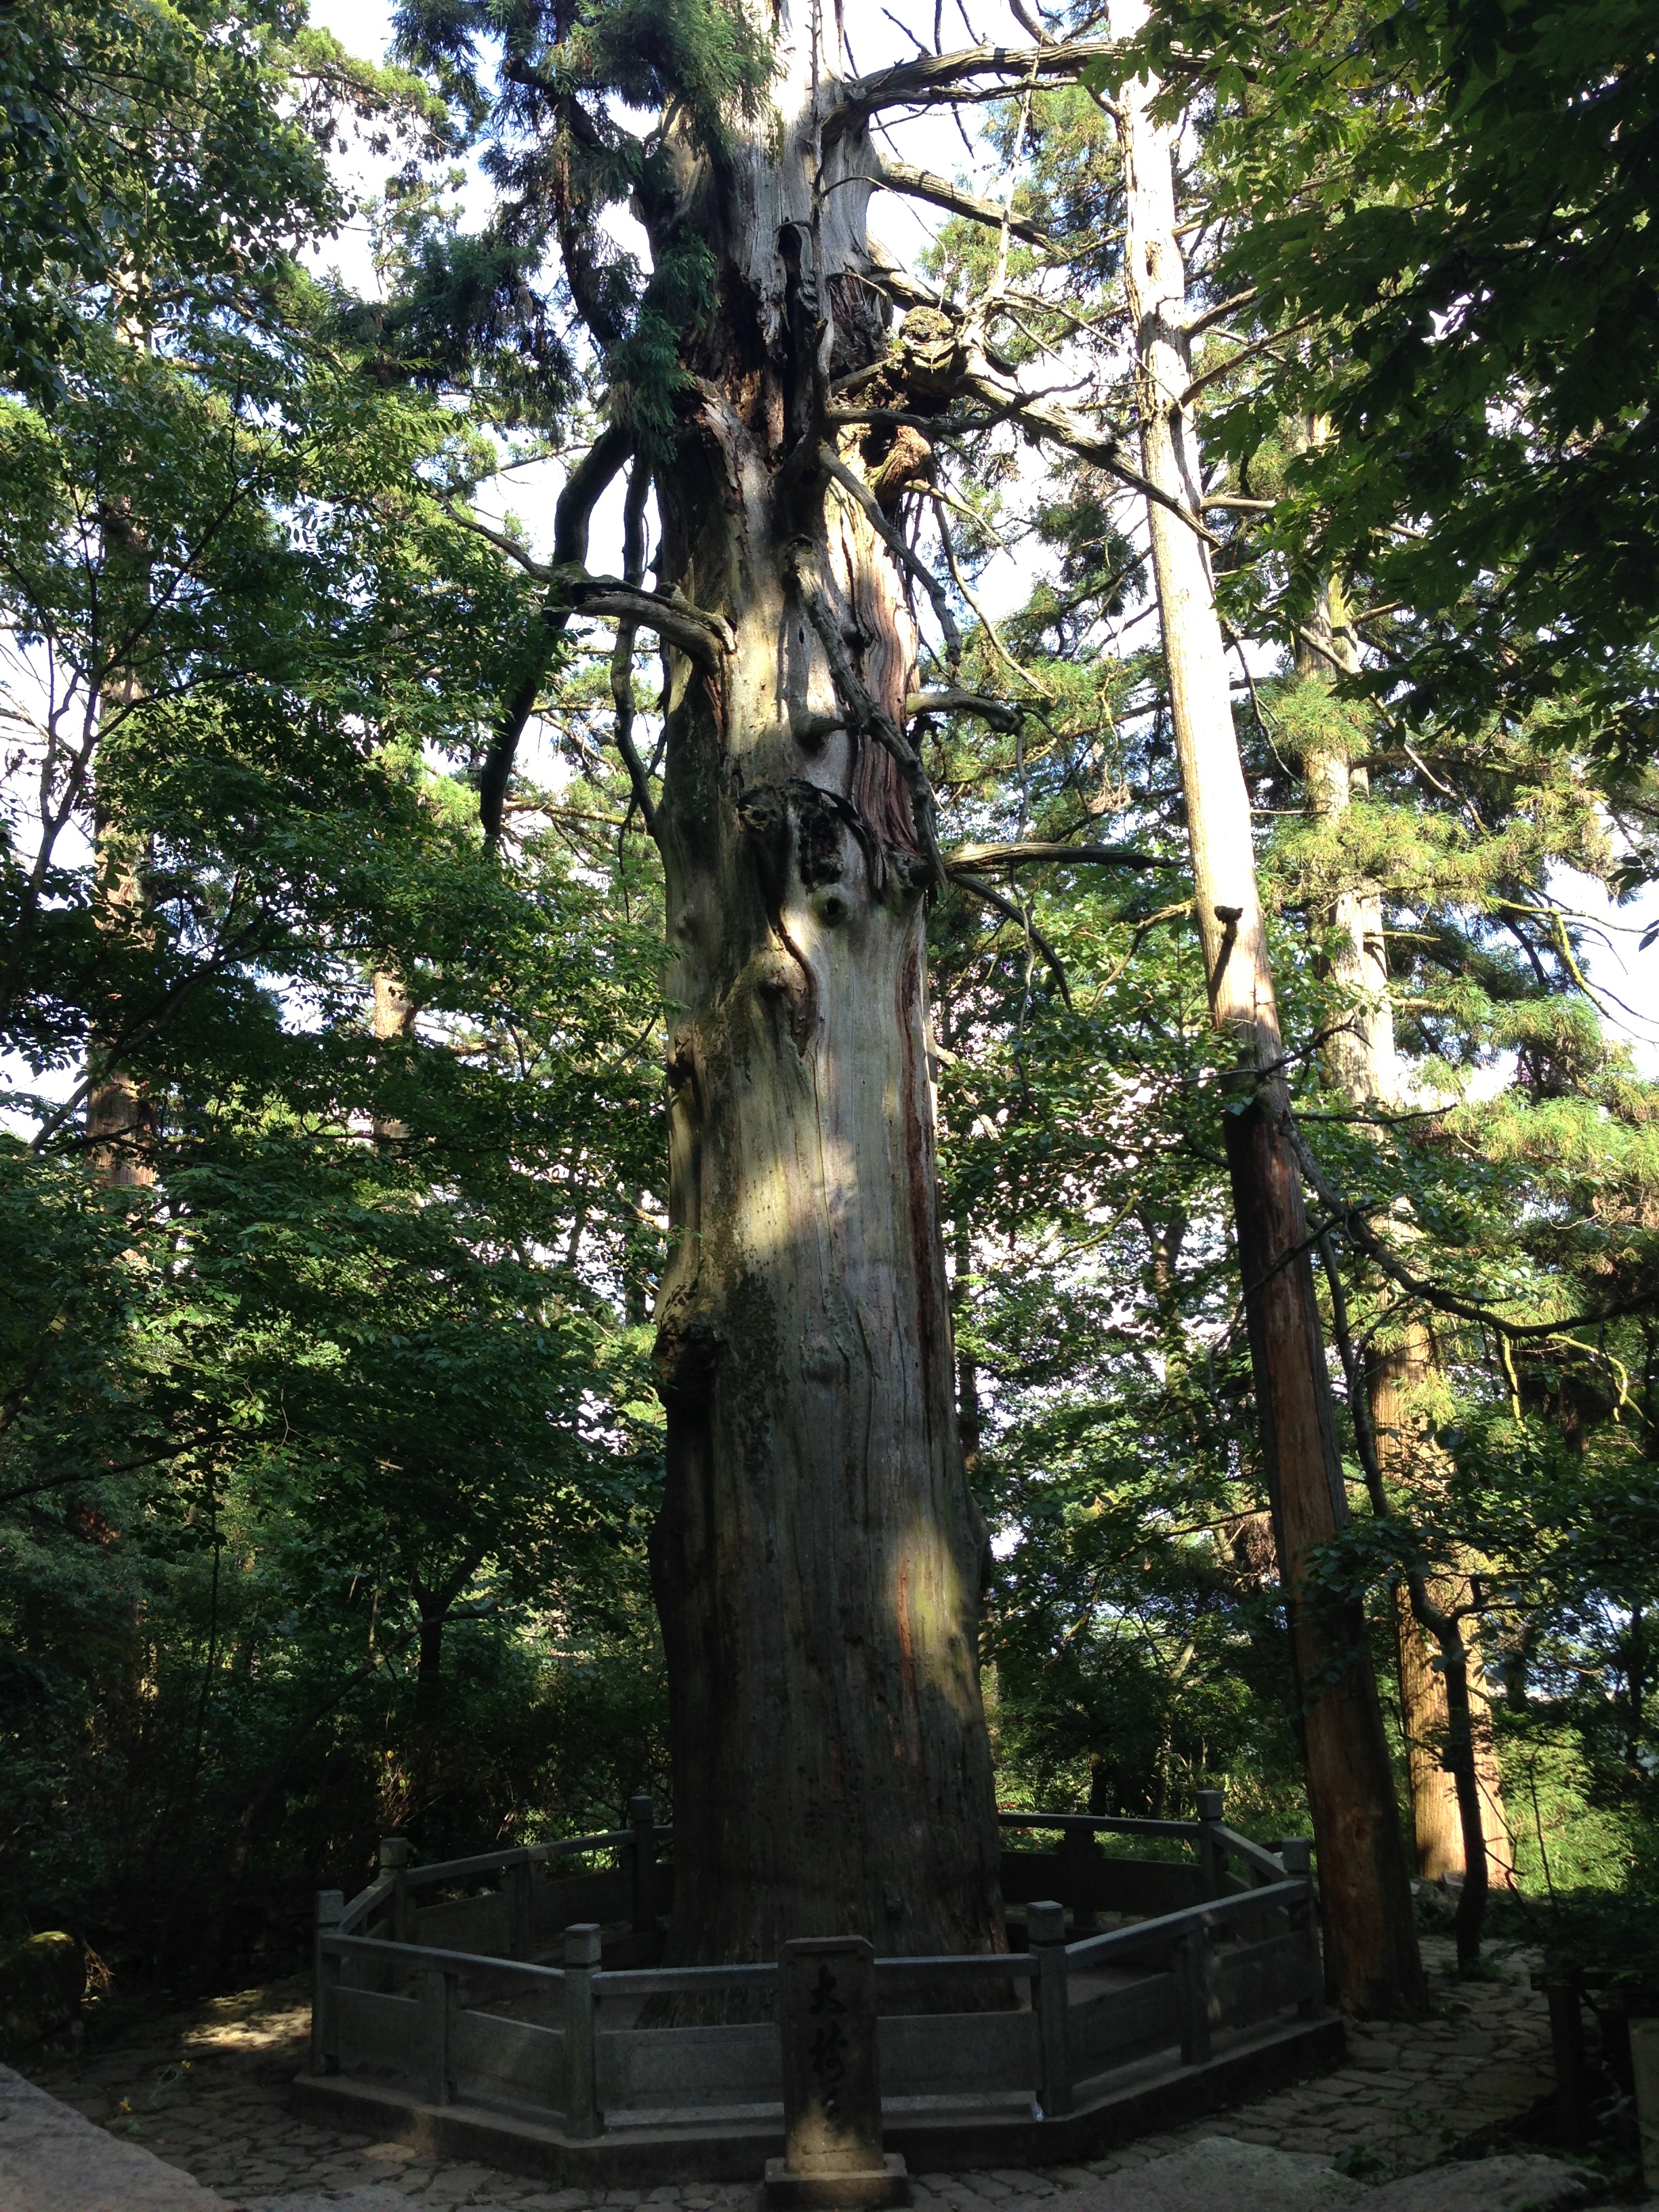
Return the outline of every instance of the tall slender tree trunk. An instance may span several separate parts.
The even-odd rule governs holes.
[[[1330,1081],[1358,1105],[1391,1099],[1396,1090],[1396,1058],[1380,891],[1373,884],[1363,883],[1339,890],[1330,910],[1320,918],[1326,926],[1325,963],[1338,1004],[1322,1045],[1322,1058]],[[1326,585],[1315,615],[1296,641],[1295,669],[1301,681],[1328,689],[1336,677],[1358,667],[1358,656],[1340,586],[1334,578]],[[1309,750],[1303,761],[1304,774],[1314,813],[1335,823],[1347,813],[1354,799],[1369,795],[1369,775],[1363,764],[1352,762],[1345,742]]]
[[[107,996],[104,1019],[94,1025],[88,1041],[89,1057],[99,1075],[87,1095],[86,1130],[92,1159],[101,1181],[112,1189],[143,1189],[154,1186],[156,1173],[153,1152],[155,1127],[155,1105],[143,1085],[119,1064],[123,1002],[118,992]],[[144,933],[143,849],[112,817],[100,809],[94,828],[97,925],[114,961],[122,962]]]
[[[828,381],[879,358],[886,341],[864,234],[872,162],[861,120],[823,131],[830,69],[811,12],[792,1],[775,11],[775,114],[744,127],[720,166],[684,149],[684,191],[656,239],[660,256],[688,204],[719,258],[689,423],[656,479],[663,531],[659,581],[729,625],[735,647],[708,667],[671,653],[665,783],[654,823],[664,856],[669,939],[672,1256],[659,1297],[658,1372],[668,1414],[666,1497],[651,1551],[669,1668],[676,1826],[676,1899],[668,1956],[678,1962],[772,1957],[786,1938],[855,1930],[887,1954],[1001,1948],[996,1820],[976,1656],[980,1522],[963,1474],[939,1218],[927,1039],[924,895],[931,876],[915,797],[883,740],[900,732],[918,643],[893,556],[860,500],[823,465]],[[857,475],[866,449],[849,440],[836,456]]]
[[[1437,1666],[1431,1639],[1413,1613],[1409,1594],[1402,1585],[1396,1592],[1396,1627],[1402,1730],[1407,1752],[1418,1874],[1426,1879],[1463,1878],[1468,1866],[1456,1780],[1445,1764],[1451,1729],[1444,1665]],[[1437,1375],[1438,1361],[1431,1333],[1422,1322],[1411,1320],[1396,1331],[1394,1341],[1374,1347],[1368,1363],[1368,1388],[1379,1460],[1389,1486],[1410,1487],[1420,1421],[1419,1400]],[[1462,1623],[1474,1763],[1488,1881],[1495,1888],[1516,1887],[1514,1856],[1475,1622]],[[1468,1589],[1468,1573],[1431,1578],[1428,1595],[1439,1611],[1449,1612],[1462,1601]]]
[[[416,1728],[425,1738],[434,1735],[442,1713],[442,1661],[444,1631],[450,1605],[447,1593],[428,1594],[416,1587],[422,1609],[418,1640],[415,1710]]]
[[[1319,1603],[1306,1592],[1309,1553],[1345,1524],[1346,1512],[1299,1174],[1282,1120],[1288,1106],[1280,1029],[1267,956],[1249,801],[1232,717],[1226,660],[1205,542],[1199,533],[1202,491],[1196,425],[1185,396],[1191,381],[1184,270],[1176,230],[1173,131],[1151,114],[1157,86],[1144,80],[1122,88],[1119,110],[1127,196],[1126,283],[1136,348],[1144,473],[1183,514],[1151,499],[1147,508],[1175,729],[1186,801],[1198,915],[1213,1021],[1237,1041],[1243,1080],[1224,1121],[1263,1453],[1303,1706],[1306,1778],[1318,1855],[1330,1990],[1343,2007],[1362,2013],[1419,2013],[1427,2002],[1365,1620],[1358,1606]],[[1131,36],[1146,19],[1142,0],[1112,0],[1113,36]]]
[[[89,1066],[96,1077],[87,1096],[86,1127],[92,1159],[102,1181],[112,1188],[146,1189],[155,1183],[155,1106],[143,1085],[119,1064],[128,1004],[120,991],[106,992],[103,1009],[88,1037]],[[104,543],[104,649],[113,656],[102,672],[101,691],[127,710],[144,695],[137,672],[125,662],[124,651],[141,632],[149,591],[150,556],[143,537],[132,523],[129,502],[118,497],[106,503],[100,514]],[[146,938],[144,871],[149,857],[148,843],[126,826],[100,790],[94,805],[94,917],[113,967],[125,966]]]
[[[965,1471],[971,1479],[977,1470],[982,1443],[982,1425],[977,1362],[958,1345],[957,1358],[957,1384],[958,1432]],[[971,1231],[965,1216],[958,1219],[955,1231],[953,1290],[959,1310],[965,1312],[968,1292],[965,1287],[973,1266]]]
[[[413,1028],[418,1010],[400,978],[389,969],[375,969],[372,977],[373,999],[371,1018],[373,1036],[378,1042],[390,1042],[405,1037]],[[373,1117],[372,1128],[376,1143],[395,1143],[407,1139],[408,1127],[401,1119],[376,1115]]]
[[[1364,883],[1340,890],[1325,921],[1329,975],[1338,1003],[1322,1053],[1331,1084],[1359,1107],[1397,1103],[1399,1085],[1381,896],[1376,886]],[[1395,1625],[1402,1730],[1406,1746],[1418,1873],[1429,1880],[1466,1874],[1465,1811],[1460,1808],[1457,1781],[1445,1764],[1450,1729],[1444,1660],[1413,1612],[1410,1594],[1402,1583],[1395,1591]],[[1419,1318],[1407,1317],[1385,1342],[1373,1342],[1365,1369],[1371,1423],[1384,1477],[1391,1486],[1412,1486],[1420,1400],[1440,1370],[1431,1331]],[[1514,1887],[1513,1849],[1504,1816],[1501,1778],[1472,1620],[1462,1626],[1474,1771],[1486,1863],[1493,1885]],[[1296,671],[1304,682],[1326,685],[1358,668],[1358,655],[1340,583],[1333,579],[1297,646]],[[1307,754],[1304,774],[1315,813],[1335,823],[1369,793],[1369,775],[1341,744]],[[1431,1601],[1443,1614],[1462,1602],[1466,1577],[1438,1577],[1429,1585]]]

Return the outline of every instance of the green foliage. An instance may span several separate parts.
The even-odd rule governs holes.
[[[506,16],[481,0],[410,0],[396,16],[399,46],[407,60],[435,72],[443,84],[481,114],[485,102],[479,70],[481,41],[503,41],[502,76],[507,82],[548,99],[580,94],[612,94],[629,106],[648,112],[680,105],[707,148],[722,147],[729,116],[758,114],[774,72],[769,43],[739,0],[676,0],[667,7],[652,0],[607,0],[568,16],[535,6]]]
[[[555,335],[557,305],[535,282],[550,243],[558,245],[564,291],[602,357],[606,404],[612,419],[632,428],[647,458],[665,455],[675,428],[677,401],[690,384],[689,358],[714,299],[714,255],[679,205],[676,179],[687,140],[715,161],[726,157],[732,122],[761,116],[775,69],[770,43],[740,0],[611,0],[575,13],[535,6],[506,15],[479,0],[410,0],[397,15],[399,52],[430,73],[465,123],[489,138],[483,165],[500,191],[500,209],[484,236],[428,241],[393,340],[400,349],[452,377],[479,359],[534,363],[534,376],[507,375],[516,406],[546,410],[550,368],[568,375],[574,350]],[[654,266],[648,279],[605,236],[599,222],[605,208],[630,200],[651,231]],[[665,119],[642,143],[608,103],[625,111],[659,112]],[[499,46],[496,96],[485,92],[482,49]]]
[[[1644,2008],[1659,1998],[1659,1947],[1655,1939],[1655,1899],[1651,1891],[1620,1890],[1618,1883],[1561,1890],[1547,1900],[1501,1900],[1493,1918],[1498,1933],[1542,1950],[1547,1970],[1563,1975],[1585,1975],[1596,1992],[1606,1987],[1639,1996]]]
[[[714,255],[702,240],[693,235],[677,240],[660,261],[645,290],[631,331],[611,349],[606,364],[611,419],[632,428],[643,455],[661,459],[669,455],[677,427],[676,401],[693,380],[681,357],[684,348],[701,329],[713,304],[716,269]]]
[[[1209,149],[1218,208],[1239,223],[1219,281],[1255,287],[1261,325],[1287,338],[1273,376],[1237,399],[1220,434],[1226,448],[1245,461],[1291,413],[1326,419],[1336,434],[1291,461],[1273,531],[1291,605],[1304,611],[1331,570],[1368,578],[1378,603],[1401,604],[1387,677],[1401,712],[1474,730],[1492,714],[1571,700],[1565,726],[1631,759],[1651,758],[1653,643],[1659,596],[1652,528],[1659,250],[1650,218],[1659,168],[1659,58],[1638,0],[1498,0],[1498,5],[1274,9],[1221,1],[1159,12],[1147,51],[1184,85],[1195,60],[1215,93]]]
[[[617,797],[583,736],[578,682],[564,723],[574,846],[550,811],[491,855],[478,833],[473,757],[539,618],[528,580],[456,520],[448,496],[499,465],[489,428],[383,362],[386,332],[283,264],[248,276],[204,253],[203,289],[149,284],[142,331],[116,322],[95,285],[58,295],[72,320],[45,405],[24,368],[0,404],[0,568],[8,714],[29,775],[9,774],[0,896],[7,925],[0,1014],[17,1134],[0,1139],[0,1204],[10,1266],[0,1321],[0,1765],[8,1817],[0,1923],[73,1925],[119,1968],[213,1978],[291,1957],[306,1894],[325,1876],[356,1887],[376,1833],[401,1825],[428,1853],[616,1818],[629,1789],[663,1786],[660,1667],[644,1592],[643,1536],[660,1470],[660,1417],[647,1379],[642,1302],[655,1266],[657,907],[636,858],[605,831]],[[80,1109],[116,1066],[143,1115],[109,1151],[92,1142]],[[244,135],[283,134],[294,76],[261,64]],[[416,263],[434,226],[422,202],[386,252]],[[372,1012],[389,977],[412,1009],[389,1030]],[[231,219],[224,178],[204,183],[203,223]],[[299,221],[270,176],[252,219]]]
[[[420,117],[428,131],[444,132],[444,116],[411,77],[358,64],[282,0],[230,14],[217,6],[106,0],[9,9],[0,21],[0,222],[7,242],[0,267],[0,382],[41,399],[58,394],[65,362],[76,355],[88,315],[144,326],[189,301],[203,313],[272,296],[294,245],[341,219],[345,210],[325,161],[343,112],[375,125],[393,113]]]

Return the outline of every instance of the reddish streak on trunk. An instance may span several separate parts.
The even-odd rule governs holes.
[[[1319,1858],[1331,1985],[1354,2010],[1396,2010],[1421,1996],[1420,1970],[1408,1907],[1390,1914],[1378,1908],[1407,1892],[1403,1856],[1364,1614],[1356,1604],[1317,1604],[1303,1597],[1301,1563],[1347,1521],[1324,1373],[1322,1334],[1306,1243],[1305,1207],[1294,1158],[1260,1103],[1224,1117],[1264,1456],[1272,1477],[1275,1546],[1287,1581],[1297,1676],[1303,1688],[1305,1772]]]

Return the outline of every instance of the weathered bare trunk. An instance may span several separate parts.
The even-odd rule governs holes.
[[[664,856],[669,936],[672,1258],[659,1296],[659,1370],[669,1419],[667,1492],[652,1553],[670,1673],[678,1878],[669,1956],[678,1962],[771,1957],[787,1937],[857,1931],[887,1954],[1000,1947],[996,1826],[975,1645],[980,1528],[959,1450],[927,1050],[924,848],[903,777],[875,738],[876,717],[900,730],[917,641],[892,558],[858,501],[827,476],[818,453],[826,383],[882,350],[863,238],[870,161],[862,124],[823,143],[817,120],[825,65],[802,9],[778,21],[777,115],[684,182],[718,250],[720,273],[690,425],[657,481],[664,535],[659,579],[730,624],[736,647],[713,669],[672,653],[665,781],[655,825]]]
[[[1195,423],[1184,396],[1191,381],[1183,267],[1175,227],[1173,132],[1150,112],[1156,88],[1143,81],[1122,88],[1120,110],[1127,195],[1126,286],[1136,344],[1144,473],[1166,498],[1147,505],[1176,736],[1185,793],[1198,915],[1214,1022],[1237,1038],[1247,1085],[1224,1118],[1261,1438],[1304,1711],[1305,1771],[1318,1854],[1331,1991],[1346,2008],[1362,2012],[1419,2012],[1426,2002],[1403,1850],[1364,1620],[1358,1607],[1314,1602],[1306,1591],[1309,1553],[1344,1525],[1346,1510],[1312,1275],[1300,1176],[1282,1120],[1288,1103],[1280,1031],[1267,954],[1245,782],[1234,728],[1226,662],[1205,544],[1199,532],[1202,483]],[[1145,18],[1140,0],[1112,0],[1113,36],[1131,35]]]

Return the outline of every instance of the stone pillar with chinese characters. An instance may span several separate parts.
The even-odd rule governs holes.
[[[902,2157],[883,2154],[872,1946],[861,1937],[803,1939],[783,1945],[780,1958],[778,2014],[783,2072],[786,2156],[766,2164],[767,2203],[780,2208],[873,2208],[908,2204],[908,2185]]]

